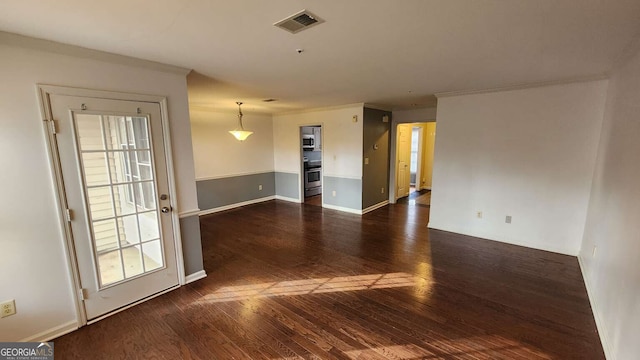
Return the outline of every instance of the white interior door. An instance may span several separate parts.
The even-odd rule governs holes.
[[[59,95],[50,95],[50,109],[56,124],[56,139],[73,240],[87,318],[91,320],[134,302],[177,285],[178,278],[164,143],[160,104],[156,103],[116,100]]]
[[[396,153],[398,154],[397,165],[397,186],[396,197],[399,198],[408,196],[410,191],[410,169],[409,167],[411,155],[411,127],[406,125],[399,125],[398,128],[397,145],[397,149]]]

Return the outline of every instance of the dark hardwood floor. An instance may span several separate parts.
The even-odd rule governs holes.
[[[298,358],[353,359],[605,359],[576,258],[427,229],[429,207],[406,204],[391,205],[362,216],[346,214],[316,206],[271,201],[201,217],[205,267],[208,277],[110,317],[55,340],[56,359],[293,359]]]
[[[307,197],[305,197],[304,202],[305,206],[306,205],[322,206],[322,194],[313,196]]]

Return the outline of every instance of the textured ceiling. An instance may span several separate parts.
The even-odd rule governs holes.
[[[276,0],[215,1],[211,0],[157,0],[151,1],[117,0],[104,1],[68,0],[45,1],[25,0],[2,0],[0,4],[0,30],[195,69],[189,77],[189,97],[192,106],[215,109],[236,109],[235,101],[244,101],[248,110],[271,112],[363,102],[398,108],[432,105],[434,93],[480,89],[583,78],[607,73],[628,44],[640,33],[640,1],[596,0],[369,0],[332,1]],[[327,21],[295,35],[274,27],[273,23],[303,9],[309,10]],[[277,102],[263,103],[267,98],[276,98]],[[305,49],[300,55],[295,49]]]

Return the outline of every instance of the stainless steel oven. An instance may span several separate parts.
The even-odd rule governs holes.
[[[305,197],[313,196],[316,195],[321,194],[322,190],[322,171],[321,167],[310,167],[305,169],[304,183],[305,185]]]

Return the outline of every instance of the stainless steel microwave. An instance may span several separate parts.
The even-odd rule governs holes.
[[[314,135],[308,134],[304,134],[302,137],[302,146],[303,150],[314,150],[315,146],[315,139]]]

